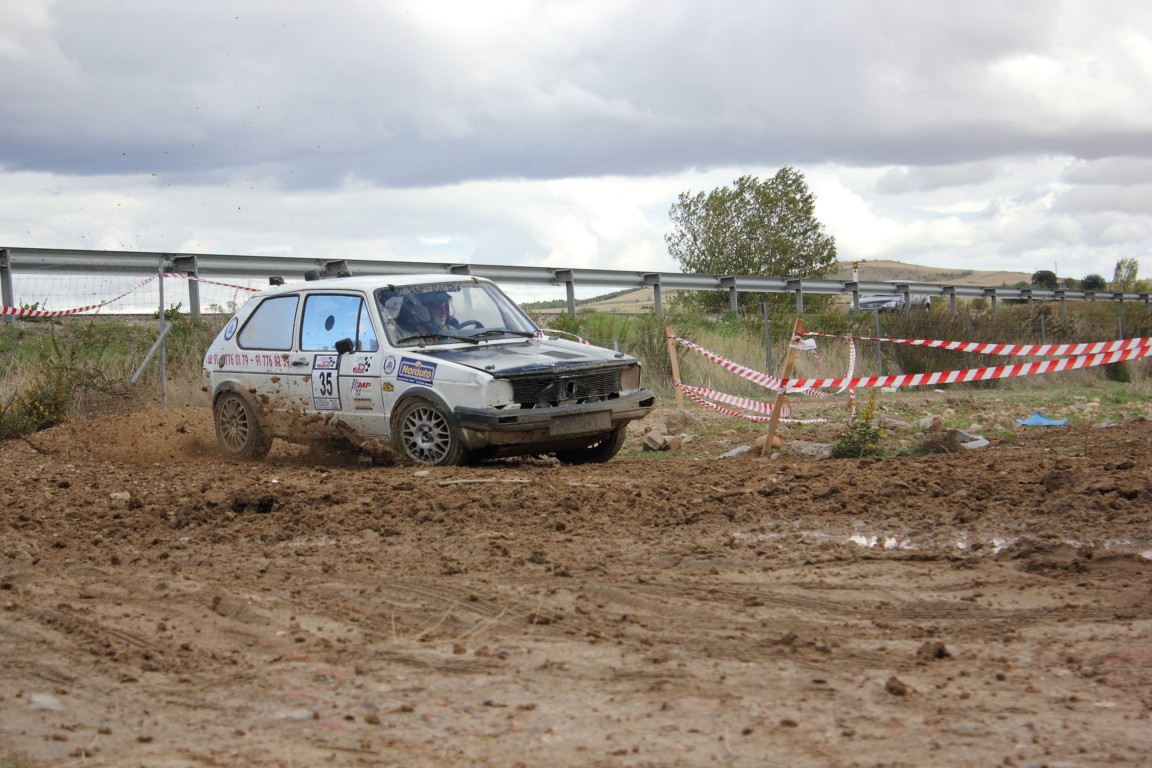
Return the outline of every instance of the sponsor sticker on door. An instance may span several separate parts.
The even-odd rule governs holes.
[[[437,365],[433,363],[402,357],[400,361],[397,376],[397,380],[428,386],[433,386]]]

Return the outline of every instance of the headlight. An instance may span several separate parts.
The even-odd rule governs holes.
[[[505,379],[494,379],[485,385],[485,403],[486,407],[501,407],[512,403],[513,399],[513,387],[511,382]]]
[[[624,391],[640,390],[641,374],[641,369],[639,365],[633,365],[624,369],[621,374],[621,389]]]

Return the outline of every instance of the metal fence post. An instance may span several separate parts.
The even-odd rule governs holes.
[[[166,318],[165,313],[165,302],[164,279],[168,264],[162,258],[158,267],[159,277],[159,308],[158,312],[159,322],[159,334],[157,342],[159,346],[159,370],[161,390],[161,407],[167,407],[166,366],[166,346],[164,342]]]
[[[878,376],[884,376],[884,371],[882,349],[882,342],[876,341],[876,353],[878,372]],[[881,335],[880,320],[880,310],[875,308],[874,312],[875,330],[875,335],[878,339]]]
[[[766,357],[766,371],[769,375],[773,375],[773,360],[771,340],[769,306],[769,302],[762,302],[762,308],[764,328],[764,333]]]
[[[2,297],[3,306],[15,308],[15,303],[12,276],[10,250],[6,248],[0,250],[0,297]],[[15,316],[9,315],[4,315],[5,321],[10,323],[15,321]]]

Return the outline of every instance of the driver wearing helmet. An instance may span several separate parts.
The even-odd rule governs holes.
[[[421,318],[418,327],[420,333],[437,334],[449,334],[460,325],[452,315],[451,299],[448,293],[443,291],[435,291],[421,295],[418,300],[426,311],[427,319],[423,319],[425,313],[421,313]]]

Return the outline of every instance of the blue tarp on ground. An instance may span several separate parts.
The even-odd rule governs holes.
[[[1062,427],[1069,425],[1066,419],[1055,420],[1043,415],[1038,411],[1034,411],[1033,415],[1025,419],[1016,419],[1016,425],[1024,426]]]

